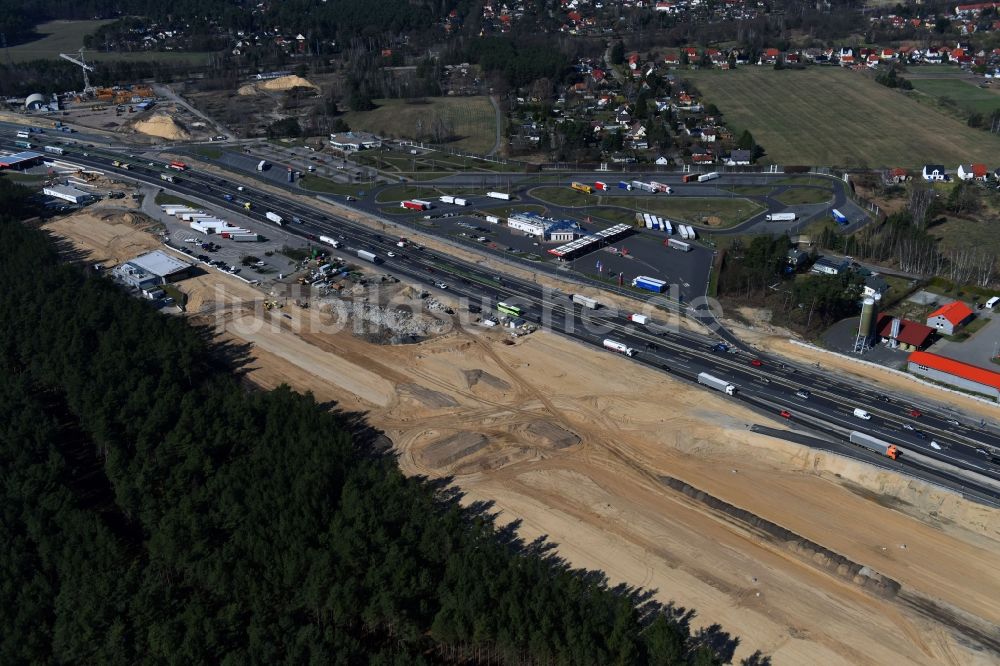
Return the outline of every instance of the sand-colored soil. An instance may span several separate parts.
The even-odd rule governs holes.
[[[316,85],[302,77],[294,75],[289,75],[269,80],[259,83],[246,84],[240,87],[237,91],[237,95],[247,96],[259,94],[260,90],[269,91],[284,91],[296,88],[308,88],[319,89]]]
[[[452,476],[470,500],[493,500],[502,520],[521,520],[523,537],[548,536],[573,565],[604,569],[612,581],[656,589],[659,598],[696,610],[695,627],[716,623],[739,638],[735,661],[760,648],[779,664],[995,664],[1000,654],[980,648],[1000,623],[1000,513],[888,471],[752,433],[747,428],[761,417],[726,398],[635,365],[627,360],[541,332],[510,342],[502,331],[458,328],[439,338],[408,346],[374,346],[343,332],[324,332],[311,318],[318,316],[289,304],[279,312],[254,308],[253,289],[231,277],[213,273],[178,285],[190,291],[189,309],[200,322],[212,322],[228,339],[254,344],[247,378],[266,388],[284,382],[353,411],[362,411],[395,442],[404,471],[433,477]],[[57,228],[84,246],[115,234],[97,219]],[[753,515],[738,517],[710,506],[713,497]],[[879,592],[867,583],[881,576],[895,582],[889,592]],[[836,565],[822,547],[856,565]],[[788,530],[777,537],[764,520]],[[681,482],[702,492],[678,492]],[[870,567],[871,575],[859,575],[860,565]]]
[[[146,119],[137,121],[133,126],[136,131],[151,136],[172,140],[185,140],[190,138],[188,131],[180,125],[171,117],[165,114],[159,113]]]
[[[88,262],[106,264],[109,268],[145,252],[163,247],[156,237],[146,232],[148,219],[144,216],[105,209],[100,207],[90,207],[68,217],[54,219],[45,224],[43,228],[58,237],[71,238],[78,251],[83,251]]]

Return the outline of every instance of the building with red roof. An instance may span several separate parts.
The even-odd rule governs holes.
[[[896,318],[883,313],[878,316],[876,323],[876,334],[881,340],[890,341],[895,340],[903,351],[916,351],[924,349],[929,343],[935,332],[934,328],[906,319],[900,319],[900,328],[894,339],[892,333],[892,322]]]
[[[908,358],[908,370],[917,375],[924,377],[965,390],[989,396],[1000,401],[1000,373],[945,357],[922,351],[914,351]]]
[[[927,326],[931,327],[946,335],[951,335],[959,328],[973,318],[974,312],[966,305],[960,301],[953,301],[930,313],[926,321]]]

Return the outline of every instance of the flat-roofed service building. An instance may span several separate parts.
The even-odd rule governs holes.
[[[330,145],[334,148],[346,152],[355,152],[377,148],[382,145],[382,140],[374,134],[363,132],[349,132],[339,133],[330,133]]]
[[[75,204],[85,203],[95,198],[94,194],[66,185],[55,185],[43,188],[43,194]]]
[[[140,256],[126,263],[125,266],[130,266],[155,277],[157,281],[156,284],[163,284],[181,279],[189,275],[192,265],[173,256],[161,250],[156,250]]]

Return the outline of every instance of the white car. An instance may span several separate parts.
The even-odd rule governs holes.
[[[903,424],[902,426],[905,430],[909,431],[913,431],[915,430],[914,427],[908,424]]]
[[[195,238],[191,237],[184,239],[184,242],[189,243],[196,243],[199,241]]]
[[[937,442],[932,440],[930,443],[930,445],[933,449],[937,450],[941,450],[942,448]]]
[[[435,286],[440,289],[445,290],[449,287],[448,286],[447,284],[442,282],[439,282],[435,283]]]
[[[387,256],[391,258],[391,257],[395,257],[396,255],[395,253],[391,251],[387,251]]]

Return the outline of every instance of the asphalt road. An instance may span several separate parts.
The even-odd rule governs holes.
[[[268,226],[262,212],[276,209],[301,219],[303,224],[286,226],[286,230],[316,240],[319,234],[341,236],[345,253],[369,249],[385,259],[379,266],[389,272],[427,284],[444,281],[452,294],[489,311],[500,301],[521,305],[525,320],[546,325],[558,334],[600,347],[607,338],[633,348],[632,360],[691,381],[701,372],[708,372],[740,387],[735,399],[749,401],[779,420],[778,411],[788,410],[791,424],[822,422],[831,433],[857,430],[896,444],[903,451],[899,461],[884,460],[885,465],[935,482],[936,475],[907,463],[906,450],[918,452],[929,458],[981,474],[983,482],[961,481],[964,491],[977,498],[1000,503],[1000,468],[981,452],[1000,449],[1000,436],[934,404],[919,405],[901,397],[884,395],[873,387],[848,383],[817,368],[796,365],[765,356],[712,351],[714,340],[684,331],[672,330],[656,321],[641,326],[627,321],[627,314],[607,309],[592,311],[574,305],[567,295],[548,296],[536,282],[515,279],[433,251],[409,248],[397,257],[388,257],[388,252],[398,252],[395,242],[372,229],[275,195],[248,187],[239,196],[254,203],[250,217]],[[223,197],[235,191],[235,184],[217,176],[190,171],[180,175],[180,182],[169,185],[158,180],[164,168],[135,163],[129,172],[111,167],[112,157],[92,153],[88,158],[73,154],[68,159],[127,178],[156,185],[167,185],[171,191],[197,197],[219,208],[243,212]],[[864,421],[852,416],[855,406],[872,413],[872,420]],[[812,392],[807,400],[794,395],[801,388]],[[909,413],[914,407],[922,412],[918,417]],[[941,449],[930,446],[933,440]]]

